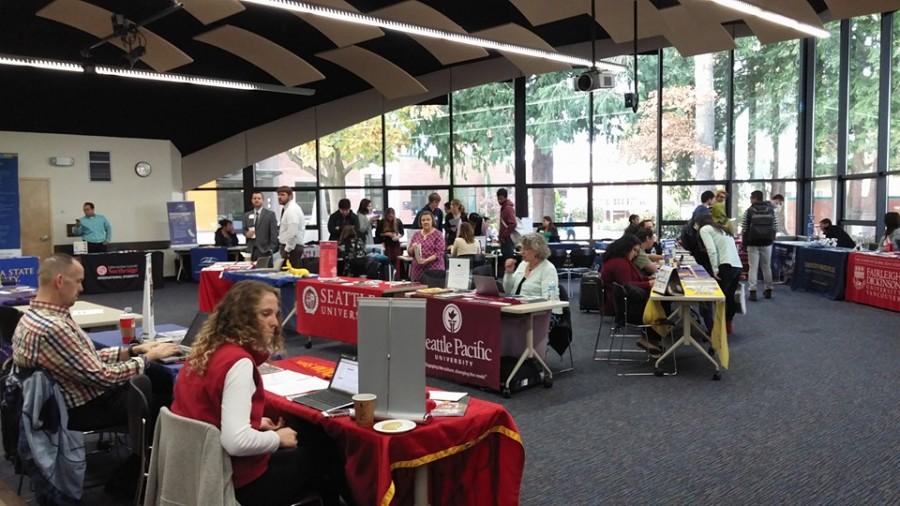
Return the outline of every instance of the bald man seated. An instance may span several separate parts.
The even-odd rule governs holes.
[[[68,410],[70,429],[85,431],[127,424],[127,409],[128,381],[133,377],[147,372],[154,385],[154,393],[167,387],[171,396],[172,379],[163,370],[151,375],[147,365],[156,360],[178,354],[179,346],[169,343],[148,343],[97,350],[91,340],[72,318],[70,311],[82,290],[84,271],[80,263],[69,255],[55,254],[42,261],[39,270],[39,285],[37,294],[22,317],[14,333],[12,341],[14,363],[20,368],[39,368],[47,372],[60,387]],[[158,385],[168,381],[166,386]]]

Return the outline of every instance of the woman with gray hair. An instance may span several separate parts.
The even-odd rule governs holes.
[[[507,259],[505,265],[505,274],[503,280],[504,291],[509,295],[519,295],[531,297],[537,297],[549,300],[559,300],[558,274],[555,267],[548,259],[550,251],[542,234],[530,233],[523,236],[521,240],[521,253],[523,261],[517,267],[514,259]],[[562,309],[557,308],[552,311],[557,314],[562,314]]]

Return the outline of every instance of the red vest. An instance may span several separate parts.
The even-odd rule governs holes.
[[[232,366],[240,359],[248,358],[257,363],[252,354],[244,348],[230,343],[225,343],[216,350],[209,359],[206,372],[202,376],[194,373],[187,362],[178,375],[174,390],[173,412],[178,415],[208,423],[221,429],[221,412],[225,377]],[[233,483],[236,488],[240,488],[259,478],[267,469],[270,453],[252,456],[240,457],[231,457],[233,470]],[[250,421],[252,428],[259,429],[265,405],[263,384],[258,370],[254,366],[253,377],[256,389],[251,399],[252,403]]]

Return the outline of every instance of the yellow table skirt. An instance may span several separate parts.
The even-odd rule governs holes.
[[[714,302],[715,306],[713,328],[710,336],[711,344],[717,355],[720,364],[722,368],[727,369],[729,364],[729,352],[725,316],[725,301]],[[646,305],[643,315],[643,320],[645,324],[652,324],[666,319],[668,315],[665,312],[660,301],[650,299]],[[654,330],[661,335],[665,335],[668,329],[663,326],[654,326]],[[686,303],[690,301],[672,301],[679,303]]]

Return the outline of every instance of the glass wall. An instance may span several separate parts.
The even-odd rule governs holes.
[[[681,224],[690,218],[703,190],[728,190],[728,210],[737,221],[749,205],[749,193],[757,189],[785,196],[784,221],[786,233],[802,232],[808,211],[818,220],[827,217],[865,236],[875,234],[884,210],[900,210],[900,86],[900,15],[886,14],[893,27],[890,75],[880,75],[883,44],[881,14],[827,23],[831,38],[788,41],[763,45],[754,37],[737,38],[735,50],[683,58],[673,47],[639,55],[636,75],[631,56],[614,59],[625,66],[613,88],[586,93],[575,92],[571,81],[578,71],[559,72],[461,89],[425,103],[401,108],[320,137],[253,165],[254,186],[264,192],[267,207],[278,209],[274,191],[280,185],[292,186],[309,222],[308,240],[314,240],[341,198],[349,198],[355,210],[363,197],[372,200],[377,214],[392,206],[407,227],[434,191],[443,201],[459,198],[467,212],[479,212],[496,229],[498,211],[495,190],[506,187],[520,211],[538,224],[543,216],[551,216],[570,239],[618,238],[631,214],[658,221],[663,236],[678,234]],[[197,202],[201,234],[212,235],[220,218],[240,220],[244,203],[243,173],[236,173],[217,179],[187,194]],[[516,178],[516,123],[524,124],[521,172]],[[802,68],[808,68],[813,93],[807,104],[801,104]],[[887,146],[879,146],[879,129],[886,115],[890,126]],[[625,106],[623,95],[632,92],[637,84],[637,110]],[[890,110],[879,111],[881,92],[890,92]],[[810,131],[812,146],[804,146],[800,131]],[[879,152],[886,167],[887,173],[879,173]],[[846,116],[847,133],[840,132],[839,123]],[[802,129],[809,108],[811,123]]]

